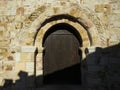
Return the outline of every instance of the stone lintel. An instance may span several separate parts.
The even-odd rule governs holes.
[[[28,52],[33,53],[34,53],[36,49],[36,47],[34,46],[22,46],[21,48],[21,52],[30,53]]]

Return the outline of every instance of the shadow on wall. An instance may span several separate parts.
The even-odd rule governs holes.
[[[120,44],[117,45],[109,47],[102,49],[104,48],[92,48],[86,49],[86,53],[87,55],[86,59],[81,62],[81,72],[83,76],[84,74],[85,79],[84,83],[86,88],[91,88],[91,90],[120,90]],[[20,71],[18,75],[19,75],[20,79],[13,83],[13,80],[6,79],[4,84],[1,88],[0,86],[0,90],[34,90],[35,88],[39,88],[44,86],[39,83],[40,79],[41,81],[43,76],[36,76],[38,77],[32,76],[28,76],[28,73],[23,71]],[[66,67],[66,70],[74,70],[75,67],[79,68],[78,67],[76,64],[74,68],[74,66],[72,66],[68,69]],[[60,75],[62,74],[60,73],[66,71],[65,70],[61,71],[53,74]],[[82,85],[80,84],[84,82],[79,81],[81,82],[77,82],[77,84]],[[93,50],[95,49],[95,52],[91,53],[89,52]],[[77,74],[80,75],[80,80],[82,79],[81,74]],[[50,77],[53,77],[51,73]],[[59,84],[61,84],[61,82],[56,83]],[[58,81],[61,80],[59,77]],[[73,81],[75,80],[72,77]],[[64,82],[63,80],[62,82]],[[66,79],[67,81],[67,78]],[[68,81],[69,83],[69,80]]]
[[[87,72],[86,70],[87,73],[86,76],[87,87],[95,88],[95,90],[120,90],[120,42],[119,44],[109,47],[102,49],[104,48],[98,48],[100,47],[95,48],[95,52],[87,55],[85,62],[86,61]],[[86,53],[89,53],[89,51],[94,51],[94,49],[92,48],[88,49],[86,49]]]

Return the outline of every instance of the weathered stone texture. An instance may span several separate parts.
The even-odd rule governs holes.
[[[42,72],[43,66],[43,59],[42,55],[44,48],[42,47],[42,43],[43,37],[48,29],[52,26],[56,24],[62,23],[66,23],[71,25],[75,27],[81,35],[82,36],[83,44],[83,51],[84,53],[85,48],[91,47],[93,47],[91,45],[95,46],[106,47],[114,45],[120,43],[120,1],[118,0],[0,0],[0,85],[3,85],[4,81],[4,79],[11,79],[15,80],[19,78],[18,75],[17,77],[18,72],[23,71],[28,72],[28,74],[32,74],[33,76],[34,70],[34,60],[36,57],[36,72],[40,75],[44,73]],[[118,82],[113,80],[117,78],[116,74],[113,75],[114,78],[112,80],[112,76],[109,75],[109,73],[114,73],[118,72],[119,74],[118,68],[120,68],[119,65],[116,64],[119,60],[120,53],[111,54],[113,53],[111,52],[103,52],[92,54],[92,53],[97,50],[95,48],[91,48],[91,53],[89,52],[90,56],[89,54],[87,58],[88,61],[87,63],[88,67],[88,83],[92,85],[92,86],[96,85],[102,85],[101,82],[103,82],[107,87],[106,83],[110,82],[111,80],[114,82]],[[119,87],[119,83],[118,83],[111,88]],[[97,80],[90,76],[95,75],[97,78]],[[107,73],[105,67],[109,67],[108,71]],[[104,75],[107,79],[109,79],[104,81]],[[108,86],[113,84],[115,83],[110,83]],[[63,16],[61,15],[65,16],[61,18],[60,15]],[[57,19],[53,17],[58,16]],[[36,51],[36,46],[38,49],[38,51]],[[83,52],[84,58],[86,56]],[[107,66],[109,62],[110,64],[111,65]],[[97,77],[99,77],[98,73],[100,74],[100,78]],[[115,49],[114,52],[118,52]],[[92,79],[93,83],[90,82]],[[112,71],[110,70],[113,69]],[[94,70],[92,71],[89,70]],[[119,76],[118,79],[119,81]]]
[[[95,5],[95,12],[100,13],[110,13],[111,11],[111,6],[108,4],[98,4],[100,5]]]

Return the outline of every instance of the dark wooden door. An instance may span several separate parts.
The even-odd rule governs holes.
[[[80,62],[80,56],[79,47],[79,43],[76,37],[70,32],[66,30],[58,30],[49,35],[45,41],[44,45],[45,49],[43,59],[44,57],[43,65],[44,83],[49,84],[69,84],[80,83],[81,79]]]

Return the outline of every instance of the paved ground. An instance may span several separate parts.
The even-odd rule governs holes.
[[[85,90],[85,88],[80,87],[82,86],[76,85],[48,85],[44,86],[40,88],[36,89],[37,90]]]
[[[86,89],[78,85],[43,85],[45,86],[41,86],[40,88],[16,88],[14,87],[10,88],[6,88],[2,89],[2,87],[0,90],[86,90]]]

